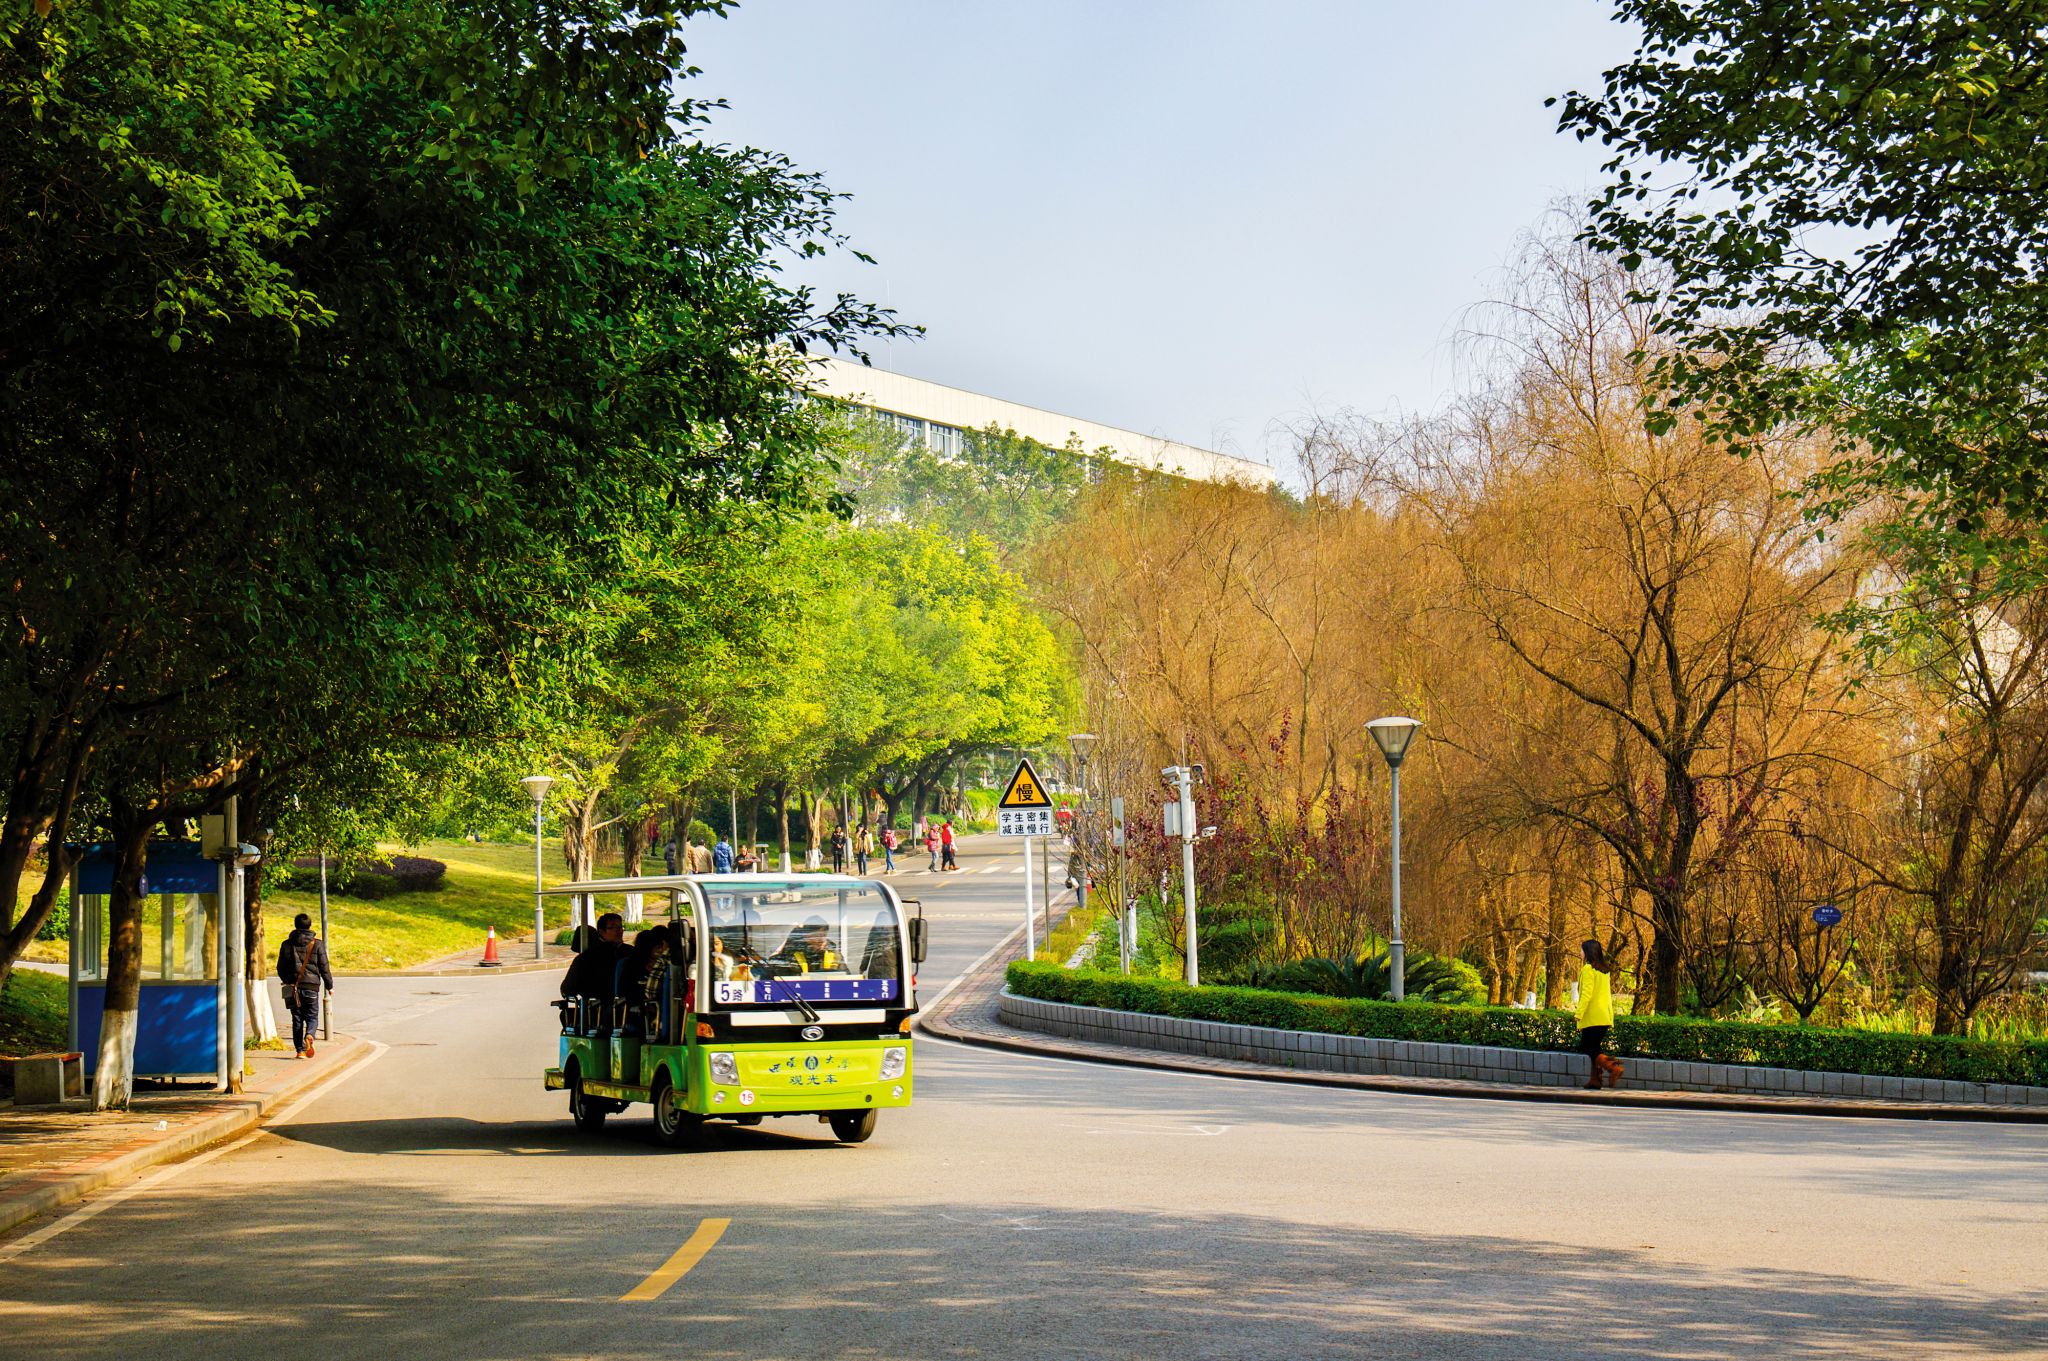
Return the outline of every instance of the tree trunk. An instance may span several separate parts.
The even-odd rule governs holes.
[[[628,816],[621,821],[620,832],[623,876],[629,878],[637,877],[641,874],[643,861],[651,836],[645,820],[638,816]],[[645,919],[644,897],[640,892],[623,894],[623,918],[626,923],[640,923]]]
[[[244,798],[251,831],[250,842],[259,849],[259,862],[244,871],[245,927],[246,954],[244,988],[250,1029],[259,1044],[269,1046],[278,1043],[281,1035],[265,981],[269,973],[264,916],[264,885],[272,832],[260,815],[258,801],[260,791],[253,786]]]
[[[125,1110],[131,1102],[140,990],[142,917],[144,905],[143,880],[147,844],[155,819],[117,804],[114,822],[114,873],[109,907],[108,962],[92,1104],[96,1110]]]
[[[1562,1008],[1566,995],[1565,975],[1569,958],[1567,943],[1568,932],[1566,880],[1562,874],[1553,873],[1548,876],[1547,915],[1544,966],[1545,979],[1544,1006],[1551,1009]]]
[[[584,881],[594,877],[597,830],[596,825],[597,797],[593,795],[579,802],[568,804],[562,834],[565,863],[571,881]],[[572,901],[572,926],[588,924],[588,901],[579,893]]]
[[[789,785],[786,780],[777,782],[773,787],[779,837],[780,867],[786,874],[791,868],[791,846],[789,808]]]
[[[1680,1008],[1681,955],[1679,943],[1682,933],[1682,902],[1675,888],[1664,886],[1651,891],[1652,933],[1650,967],[1653,1003],[1651,1009],[1658,1015],[1678,1015]]]
[[[1969,1014],[1963,1000],[1966,992],[1965,963],[1955,930],[1953,905],[1943,897],[1936,900],[1937,961],[1934,980],[1935,1006],[1933,1029],[1935,1035],[1961,1035],[1967,1032]]]
[[[11,916],[34,837],[34,815],[25,805],[29,792],[20,787],[23,776],[18,768],[15,789],[11,790],[4,831],[0,831],[0,917],[7,929],[0,931],[0,989],[4,987],[15,963],[49,918],[78,857],[66,847],[69,825],[92,748],[81,736],[76,738],[67,759],[56,802],[47,820],[41,823],[46,835],[46,870],[43,882],[18,920]],[[24,808],[16,809],[17,800],[24,800]]]

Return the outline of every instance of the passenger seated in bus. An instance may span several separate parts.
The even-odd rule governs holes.
[[[647,1034],[650,1029],[645,1023],[647,1013],[645,1003],[650,991],[650,982],[658,990],[661,972],[660,961],[667,955],[668,928],[659,925],[641,931],[636,936],[629,952],[617,965],[615,993],[626,1015],[623,1024],[628,1033]]]
[[[573,958],[560,984],[560,995],[565,998],[583,998],[585,1010],[593,1018],[601,1014],[616,995],[614,987],[617,964],[627,951],[623,943],[623,921],[620,914],[607,912],[597,919],[594,937]]]

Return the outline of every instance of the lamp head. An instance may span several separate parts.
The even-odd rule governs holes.
[[[548,790],[554,782],[553,777],[542,775],[534,775],[522,778],[520,784],[537,804],[543,801]]]
[[[1415,733],[1422,725],[1420,721],[1409,717],[1392,716],[1375,719],[1364,725],[1390,766],[1397,768],[1402,762]]]
[[[1096,735],[1089,733],[1076,733],[1069,736],[1070,748],[1076,759],[1085,762],[1097,740]]]

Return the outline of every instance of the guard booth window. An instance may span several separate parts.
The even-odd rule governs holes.
[[[213,909],[215,894],[179,892],[154,895],[145,902],[141,924],[141,977],[145,982],[208,981],[218,979],[219,957],[218,914]],[[110,898],[107,894],[80,894],[74,929],[79,937],[78,979],[82,982],[104,982],[108,973]]]

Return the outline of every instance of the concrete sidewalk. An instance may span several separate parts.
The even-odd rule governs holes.
[[[1775,1096],[1571,1087],[1305,1070],[1230,1058],[1187,1054],[1018,1029],[1004,1023],[998,1013],[1007,964],[1021,955],[1021,929],[918,1018],[919,1028],[944,1039],[1034,1055],[1246,1079],[1431,1096],[1659,1109],[1873,1118],[2048,1123],[2048,1108],[1794,1095]]]
[[[77,1100],[58,1107],[0,1108],[0,1233],[5,1233],[43,1213],[249,1130],[287,1098],[343,1074],[375,1051],[367,1042],[339,1035],[316,1045],[316,1059],[303,1061],[285,1050],[248,1050],[250,1070],[243,1093],[232,1095],[190,1088],[140,1087],[126,1112],[93,1112]]]

